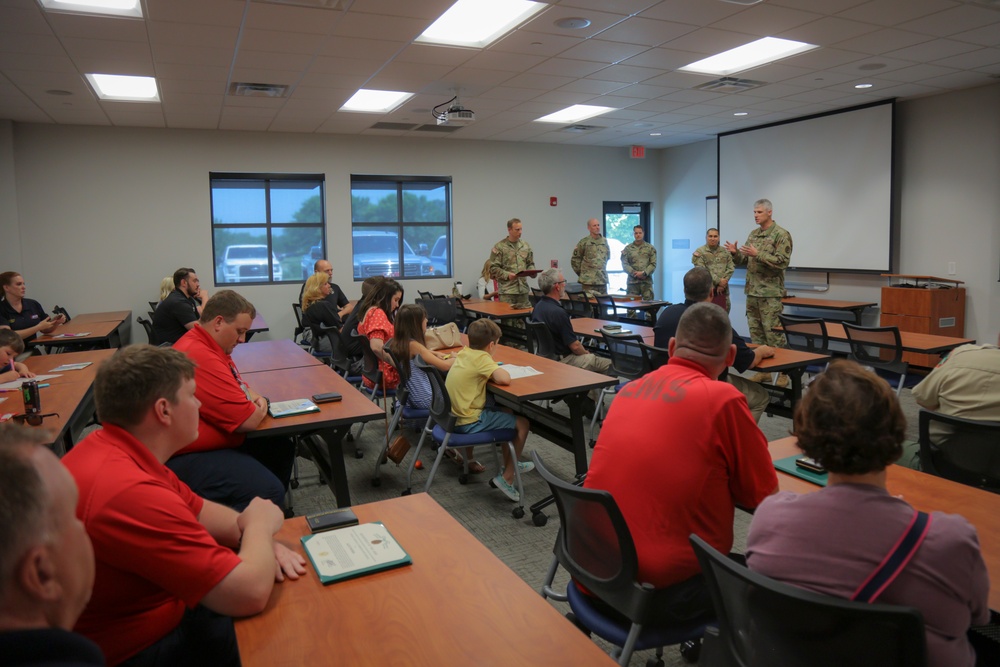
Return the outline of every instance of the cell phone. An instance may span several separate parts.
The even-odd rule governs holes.
[[[340,393],[332,392],[327,393],[321,393],[312,396],[312,401],[318,404],[329,402],[342,401],[342,396]]]
[[[825,468],[820,463],[814,459],[809,457],[799,457],[795,462],[796,466],[818,474],[823,474],[827,472]]]
[[[348,508],[343,509],[333,510],[306,516],[307,523],[310,528],[312,533],[316,533],[339,528],[355,525],[359,523],[358,519],[353,511]]]

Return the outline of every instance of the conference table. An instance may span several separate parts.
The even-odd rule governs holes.
[[[900,496],[915,508],[924,511],[939,511],[961,515],[976,527],[983,557],[993,582],[1000,582],[1000,495],[989,492],[897,465],[891,465],[888,469],[887,487],[891,494]],[[806,493],[818,491],[821,487],[790,474],[778,471],[779,488],[783,491]],[[801,454],[795,437],[787,437],[768,443],[772,460]],[[988,601],[992,610],[1000,610],[1000,585],[992,585]]]
[[[954,337],[910,332],[900,330],[900,336],[902,349],[907,352],[912,352],[926,354],[942,354],[962,345],[976,343],[975,339],[960,337]],[[835,342],[849,342],[843,324],[826,320],[825,324],[829,340]],[[866,343],[866,346],[878,347],[877,343]],[[779,332],[783,331],[783,327],[775,327],[774,330]]]
[[[621,326],[621,331],[617,335],[609,331],[610,335],[642,336],[644,344],[654,345],[654,327],[631,323],[623,324],[617,321],[593,318],[571,318],[571,323],[574,333],[580,336],[598,340],[604,340],[601,331],[605,326]]]
[[[508,343],[512,342],[522,346],[527,346],[526,329],[522,326],[512,326],[512,322],[525,320],[531,315],[533,308],[514,308],[511,304],[500,301],[485,300],[477,298],[462,300],[462,306],[467,314],[477,319],[485,317],[491,319],[498,320],[502,335],[502,340]]]
[[[331,368],[321,363],[314,363],[313,356],[301,349],[293,349],[278,340],[238,345],[232,355],[243,379],[253,390],[275,402],[306,398],[318,393],[335,392],[342,394],[342,401],[318,404],[320,411],[278,418],[267,416],[247,438],[282,436],[299,437],[313,456],[314,461],[333,492],[339,507],[349,506],[351,501],[343,450],[343,440],[353,424],[385,418],[383,409],[361,393]],[[255,367],[261,370],[246,370]]]
[[[877,302],[869,302],[823,299],[796,296],[783,298],[781,303],[785,306],[806,309],[812,309],[824,311],[831,311],[850,312],[858,325],[862,324],[862,314],[865,308],[878,306]]]
[[[264,612],[234,622],[243,667],[299,667],[303,665],[355,666],[366,665],[421,665],[447,667],[529,665],[615,665],[611,658],[466,530],[428,494],[422,493],[357,506],[352,509],[362,523],[380,521],[414,561],[410,565],[323,586],[310,562],[302,579],[275,584]],[[287,520],[276,538],[299,553],[305,554],[299,538],[309,533],[304,517]]]
[[[248,343],[256,333],[269,331],[269,328],[260,310],[257,310],[250,327],[245,334],[245,339]]]
[[[42,347],[49,351],[59,348],[74,347],[87,347],[108,349],[122,347],[122,341],[128,341],[131,327],[131,310],[123,310],[77,315],[68,322],[59,325],[49,333],[39,334],[30,344]]]
[[[770,404],[767,409],[768,414],[777,414],[791,419],[794,414],[795,408],[802,395],[803,389],[803,374],[809,366],[825,365],[833,358],[831,354],[814,353],[784,348],[774,348],[774,356],[763,359],[752,369],[759,372],[770,373],[785,373],[790,379],[792,387],[784,389],[771,384],[763,384],[770,392],[780,392],[784,398],[789,399],[789,406]],[[748,347],[755,348],[757,344],[749,344]]]
[[[116,348],[75,352],[68,352],[56,355],[33,355],[24,362],[28,369],[38,375],[49,375],[53,369],[63,365],[90,362],[84,369],[60,371],[58,376],[41,382],[49,387],[40,387],[42,414],[57,412],[57,416],[47,417],[38,428],[50,431],[54,436],[51,444],[56,454],[60,456],[74,446],[85,427],[90,423],[95,411],[92,387],[97,370],[102,362],[116,353]],[[7,400],[0,404],[0,413],[23,413],[23,404],[19,391],[3,393]]]

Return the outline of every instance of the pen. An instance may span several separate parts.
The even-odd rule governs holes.
[[[41,388],[49,387],[51,385],[48,383],[41,383],[43,384],[38,384],[38,387]]]

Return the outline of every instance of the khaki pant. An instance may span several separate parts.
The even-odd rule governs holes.
[[[609,359],[592,354],[578,355],[572,353],[563,357],[560,361],[566,364],[577,368],[607,375],[611,375],[611,363]],[[588,395],[596,404],[600,399],[601,389],[595,389],[590,391]]]
[[[756,422],[758,422],[769,404],[770,397],[766,389],[760,385],[730,371],[727,376],[728,382],[738,389],[746,397],[749,408]]]

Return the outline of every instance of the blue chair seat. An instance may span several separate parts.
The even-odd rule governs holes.
[[[514,429],[499,429],[468,434],[456,433],[452,433],[448,443],[448,447],[472,446],[500,442],[512,441],[515,437],[516,433]],[[435,425],[432,434],[433,438],[439,443],[443,442],[447,434],[445,430],[439,425]]]
[[[567,600],[575,616],[588,630],[616,646],[624,646],[629,634],[632,623],[625,619],[619,620],[595,608],[590,597],[580,590],[572,580],[567,585]],[[647,625],[643,626],[633,650],[642,650],[683,643],[688,640],[701,638],[708,624],[704,618],[692,621],[666,626]]]

